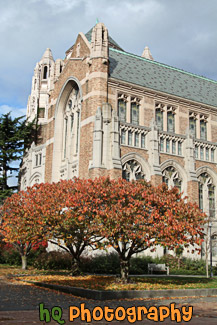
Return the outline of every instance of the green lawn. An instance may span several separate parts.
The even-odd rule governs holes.
[[[157,277],[130,277],[130,283],[126,284],[122,284],[117,277],[111,276],[104,276],[90,275],[73,277],[69,275],[69,271],[44,271],[33,269],[34,268],[24,271],[16,267],[10,267],[6,265],[0,265],[0,276],[11,276],[12,281],[17,280],[24,282],[27,281],[31,281],[42,282],[51,284],[66,285],[76,287],[80,287],[88,289],[103,290],[152,290],[175,289],[185,289],[208,288],[217,288],[217,277],[211,278],[213,279],[202,277],[175,277],[171,276]]]

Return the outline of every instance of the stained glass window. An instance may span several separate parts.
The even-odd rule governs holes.
[[[119,99],[118,102],[118,110],[119,120],[122,122],[126,122],[126,103],[123,99]]]
[[[157,128],[161,131],[163,130],[163,111],[160,109],[156,109],[155,116]]]
[[[200,139],[205,140],[207,140],[207,123],[205,121],[201,120],[200,123]]]
[[[145,148],[145,134],[142,134],[141,137],[141,147],[144,148]]]
[[[139,105],[133,102],[131,104],[131,123],[137,125],[139,124]]]
[[[189,131],[192,136],[196,138],[196,119],[194,117],[190,117],[189,120]]]
[[[173,112],[169,111],[167,113],[167,131],[169,132],[173,132],[174,134],[175,130],[175,118]]]

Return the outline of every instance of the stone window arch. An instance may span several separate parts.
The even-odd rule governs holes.
[[[81,84],[77,78],[71,75],[65,82],[59,94],[55,108],[55,115],[53,155],[52,174],[52,181],[55,182],[59,181],[62,170],[64,170],[64,174],[62,178],[69,179],[75,176],[78,176],[79,170],[79,157],[80,125],[80,117],[82,106],[83,96]],[[73,165],[77,165],[76,169],[72,169]],[[76,170],[77,174],[73,174],[73,170]]]
[[[34,184],[38,184],[42,182],[42,175],[39,173],[34,173],[31,178],[30,180],[30,184],[31,188]]]
[[[121,158],[122,168],[122,177],[127,180],[129,181],[141,179],[145,179],[150,182],[150,167],[148,163],[143,157],[136,153],[132,152],[125,155]]]

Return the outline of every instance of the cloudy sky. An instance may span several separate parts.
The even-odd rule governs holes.
[[[97,18],[107,26],[109,33],[126,51],[141,55],[145,46],[148,45],[155,60],[213,79],[217,80],[217,0],[211,0],[92,0],[0,0],[0,39],[1,43],[0,60],[0,113],[12,111],[14,115],[19,116],[24,114],[30,89],[32,75],[36,62],[40,60],[43,53],[48,46],[52,49],[54,59],[64,58],[65,52],[74,42],[80,30],[85,33],[95,24]]]

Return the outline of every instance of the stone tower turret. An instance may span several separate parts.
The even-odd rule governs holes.
[[[108,59],[108,31],[104,24],[103,23],[99,23],[95,25],[92,31],[91,48],[90,57],[92,58],[101,57],[107,59]]]
[[[47,117],[48,109],[49,92],[54,89],[54,83],[60,75],[64,67],[64,63],[62,59],[57,59],[55,63],[51,50],[47,48],[44,53],[40,61],[36,65],[34,70],[34,74],[32,80],[32,84],[31,95],[29,96],[27,110],[27,119],[32,120],[37,117],[38,117],[42,123],[44,122]]]

